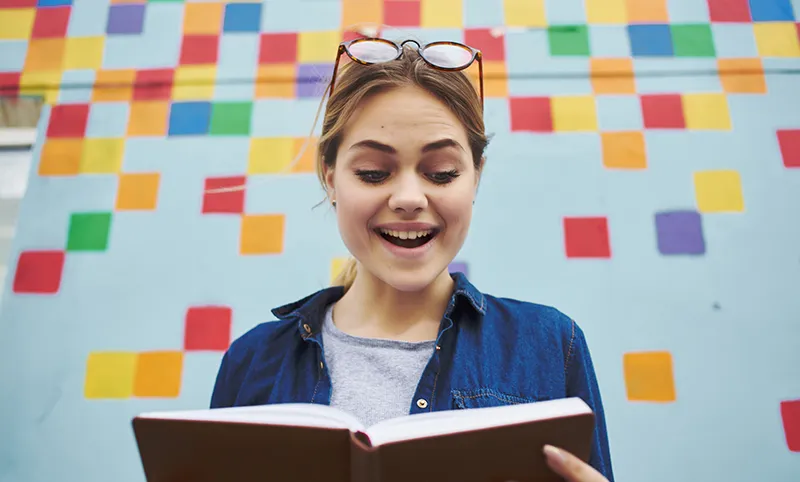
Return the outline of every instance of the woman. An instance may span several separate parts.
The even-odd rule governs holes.
[[[488,141],[484,128],[482,98],[462,70],[481,58],[479,51],[451,43],[407,46],[373,38],[341,44],[336,65],[344,52],[354,60],[332,79],[318,150],[318,174],[337,217],[342,239],[354,258],[343,270],[334,286],[272,311],[279,320],[261,324],[234,341],[223,358],[212,397],[211,407],[297,402],[332,404],[356,415],[367,425],[387,418],[430,411],[492,406],[574,396],[582,397],[595,412],[597,421],[589,464],[550,446],[544,451],[553,469],[570,481],[613,480],[602,401],[584,335],[575,322],[554,308],[483,294],[461,274],[449,275],[448,266],[461,248],[468,231]]]

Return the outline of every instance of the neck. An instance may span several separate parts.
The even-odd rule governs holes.
[[[448,305],[453,290],[454,282],[446,269],[423,290],[410,292],[398,290],[360,268],[355,280],[350,288],[334,307],[334,320],[337,327],[344,332],[357,336],[412,341],[432,340],[436,338],[441,320]]]

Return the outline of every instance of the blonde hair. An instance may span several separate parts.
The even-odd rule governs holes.
[[[416,48],[406,47],[400,59],[382,64],[366,65],[351,62],[341,67],[336,78],[336,84],[328,99],[320,137],[318,141],[316,165],[319,179],[326,192],[328,187],[325,178],[326,171],[335,167],[337,153],[347,122],[362,102],[372,96],[401,86],[415,86],[424,89],[446,105],[462,123],[466,131],[476,171],[480,171],[483,164],[483,156],[488,143],[483,116],[483,108],[480,97],[468,76],[463,72],[449,72],[437,70],[426,63],[419,55]],[[349,289],[357,275],[357,261],[351,257],[344,264],[333,285]]]

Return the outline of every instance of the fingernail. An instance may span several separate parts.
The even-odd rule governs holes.
[[[565,462],[565,458],[559,449],[550,445],[545,445],[543,450],[547,458],[553,462],[554,462],[560,466]]]

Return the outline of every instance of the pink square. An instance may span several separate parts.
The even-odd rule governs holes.
[[[202,210],[203,214],[212,213],[224,213],[241,214],[244,212],[245,190],[242,186],[246,183],[246,176],[235,176],[233,177],[227,177],[207,178],[205,181],[205,187]],[[238,188],[233,190],[227,190],[216,192],[207,192],[225,188]]]
[[[384,3],[384,24],[396,27],[419,27],[421,24],[421,3],[417,0],[412,1],[404,0],[397,1],[393,0],[386,0]]]
[[[28,251],[20,253],[13,282],[13,292],[20,293],[51,294],[59,292],[65,258],[65,253],[61,251]]]
[[[511,127],[512,132],[526,131],[535,132],[553,132],[553,123],[551,103],[549,97],[511,97],[509,101],[510,103]]]
[[[563,223],[565,242],[566,254],[568,258],[611,258],[611,253],[607,217],[565,217]]]
[[[684,116],[682,100],[680,94],[656,94],[652,95],[641,95],[642,114],[645,128],[652,129],[684,129],[686,125]]]
[[[232,308],[223,306],[198,306],[189,308],[186,314],[185,329],[184,350],[191,351],[205,350],[224,351],[229,347],[231,335]]]
[[[66,105],[55,105],[51,110],[47,132],[47,137],[84,137],[88,121],[89,111],[89,104],[68,104]]]
[[[274,34],[262,34],[260,39],[259,60],[259,64],[290,63],[297,63],[297,50],[298,38],[297,33],[276,33]]]
[[[800,452],[800,399],[783,401],[779,404],[786,442],[788,447],[791,452]]]
[[[789,130],[777,130],[777,136],[779,145],[785,167],[790,168],[800,168],[800,129],[793,129]]]
[[[505,35],[492,35],[491,30],[487,28],[476,28],[474,29],[466,29],[464,33],[465,37],[465,43],[474,48],[481,50],[484,59],[490,61],[500,61],[505,60]]]

